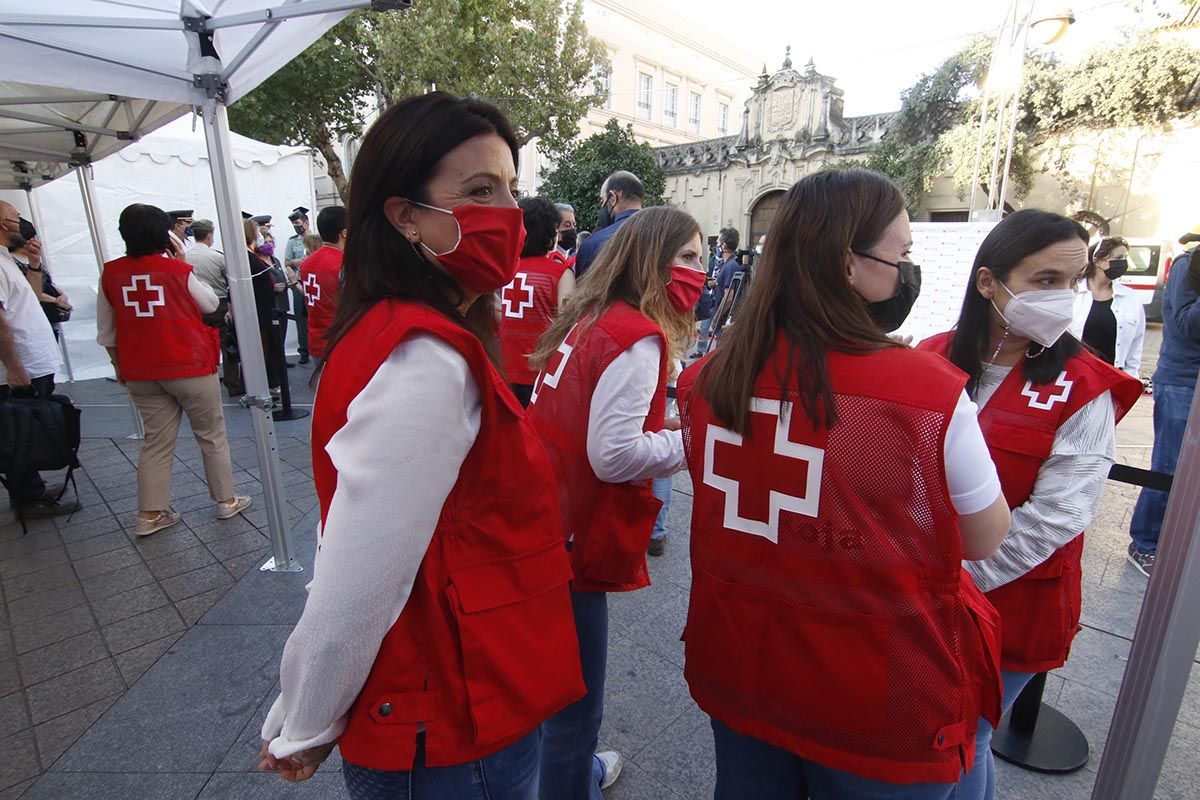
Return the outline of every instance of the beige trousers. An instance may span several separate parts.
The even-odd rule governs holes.
[[[143,422],[145,437],[138,464],[138,506],[140,511],[163,511],[170,507],[173,459],[182,413],[186,413],[192,430],[201,450],[205,473],[211,496],[214,501],[226,501],[234,497],[232,469],[222,408],[218,376],[214,374],[196,377],[161,381],[128,381],[127,388]]]

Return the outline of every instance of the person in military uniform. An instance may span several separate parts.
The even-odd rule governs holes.
[[[185,253],[189,248],[187,241],[192,235],[191,226],[193,222],[194,210],[174,210],[166,212],[171,220],[171,227],[169,231],[169,238],[170,248],[174,257],[183,261]]]
[[[291,289],[292,306],[297,328],[299,360],[299,364],[308,364],[310,359],[308,344],[308,315],[306,302],[299,279],[299,268],[307,253],[304,243],[305,236],[310,233],[310,229],[307,208],[301,206],[295,208],[289,216],[289,220],[292,224],[295,234],[288,239],[284,255],[284,266],[287,276],[288,285]]]

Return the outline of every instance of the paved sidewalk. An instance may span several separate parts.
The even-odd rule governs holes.
[[[134,466],[139,443],[124,438],[132,428],[119,386],[101,381],[75,384],[66,389],[85,407],[86,444],[79,482],[84,508],[70,519],[36,522],[24,538],[10,515],[0,515],[0,632],[0,709],[0,732],[7,757],[0,768],[0,800],[184,800],[226,798],[344,798],[336,754],[312,781],[296,787],[255,771],[259,725],[276,689],[280,651],[302,607],[307,576],[260,573],[256,568],[270,553],[261,501],[242,518],[218,523],[207,493],[194,440],[181,438],[174,472],[176,508],[184,512],[183,524],[140,541],[127,534],[134,512]],[[603,745],[620,750],[630,761],[608,800],[701,800],[712,796],[711,732],[682,680],[682,630],[691,575],[686,552],[692,488],[683,475],[675,481],[667,556],[651,560],[653,585],[643,591],[611,597],[611,629]],[[1111,483],[1085,549],[1084,623],[1069,664],[1050,678],[1046,699],[1074,719],[1089,737],[1094,752],[1086,770],[1067,776],[1041,776],[1000,764],[999,797],[1060,800],[1089,797],[1146,582],[1124,560],[1127,523],[1137,490]],[[302,559],[309,568],[316,537],[307,419],[277,425],[288,505]],[[1200,797],[1195,754],[1200,746],[1200,689],[1194,676],[1157,798]],[[261,490],[247,411],[226,408],[239,489],[258,498]],[[1120,461],[1148,464],[1152,405],[1146,397],[1119,429]],[[300,386],[296,403],[311,403],[311,392]],[[307,377],[306,370],[290,370],[294,385]]]

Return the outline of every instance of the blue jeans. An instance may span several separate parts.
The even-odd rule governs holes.
[[[826,767],[753,737],[742,735],[714,719],[712,723],[715,744],[717,776],[715,800],[800,800],[810,797],[814,800],[975,800],[978,798],[962,793],[959,784],[924,783],[918,784],[895,784],[860,777],[851,773]]]
[[[11,503],[15,506],[29,503],[43,498],[46,491],[46,485],[37,470],[24,473],[7,475],[8,489]],[[47,398],[55,391],[54,374],[30,379],[34,394],[38,397]],[[3,388],[3,397],[9,397],[11,390],[6,384]]]
[[[602,720],[607,651],[608,616],[607,595],[602,592],[571,592],[571,598],[587,695],[547,719],[541,726],[542,748],[540,787],[540,800],[601,800],[599,785],[603,770],[595,756]]]
[[[1153,471],[1171,473],[1175,472],[1194,392],[1194,387],[1155,384],[1153,414],[1154,441],[1150,466]],[[1142,488],[1130,523],[1130,536],[1136,546],[1143,551],[1156,552],[1168,498],[1168,493],[1156,489]]]
[[[669,478],[654,479],[652,490],[655,497],[660,500],[663,504],[656,518],[652,533],[652,539],[659,540],[667,537],[666,525],[673,491],[673,478]]]
[[[971,770],[965,774],[959,786],[965,792],[959,795],[963,798],[978,798],[982,800],[995,800],[995,764],[990,745],[994,730],[988,721],[981,718],[977,729],[975,762]],[[1002,671],[1003,694],[1002,699],[1002,716],[1010,711],[1018,697],[1036,674]]]
[[[539,731],[535,730],[522,739],[487,757],[468,763],[445,767],[424,767],[425,751],[424,734],[418,735],[416,755],[412,771],[384,771],[357,766],[343,760],[343,777],[350,797],[354,800],[538,800]]]

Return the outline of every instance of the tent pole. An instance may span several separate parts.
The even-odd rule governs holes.
[[[269,392],[251,279],[250,269],[235,179],[228,119],[225,106],[211,97],[203,105],[203,119],[222,241],[226,255],[230,299],[238,341],[244,344],[240,349],[247,394],[245,401],[249,406],[255,433],[255,439],[272,546],[273,556],[262,568],[280,572],[298,572],[303,569],[295,557],[289,521],[283,503],[283,487],[273,419],[271,415],[272,399]]]
[[[1200,600],[1200,391],[1193,398],[1163,524],[1155,565],[1143,602],[1092,797],[1096,800],[1119,800],[1152,797],[1162,770],[1200,640],[1200,616],[1195,612]]]
[[[95,198],[90,165],[85,164],[75,167],[81,191],[82,200],[94,251],[98,264],[98,273],[103,271],[104,264],[110,259]],[[128,439],[144,439],[144,429],[140,415],[130,397],[130,408],[135,432]]]
[[[66,336],[60,325],[56,324],[54,328],[57,336],[60,350],[63,360],[68,382],[73,382],[74,378]],[[31,185],[26,185],[24,189],[30,214],[30,219],[36,231],[40,234],[43,230],[41,218]],[[43,267],[45,267],[45,258],[43,253]]]

